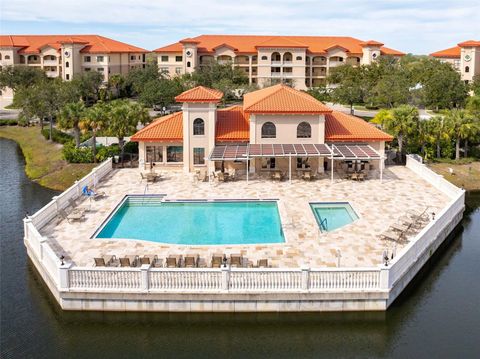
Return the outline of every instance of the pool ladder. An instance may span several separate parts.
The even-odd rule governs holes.
[[[327,218],[321,219],[321,216],[320,219],[320,228],[322,232],[324,231],[328,231],[328,225]]]

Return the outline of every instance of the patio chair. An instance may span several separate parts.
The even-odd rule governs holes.
[[[230,257],[230,265],[233,267],[242,267],[243,263],[243,259],[241,255],[239,254],[231,254]]]
[[[103,257],[97,258],[99,257],[95,257],[94,260],[95,264],[93,265],[96,267],[105,267],[106,265],[105,261]]]
[[[231,169],[233,170],[229,171],[229,180],[234,181],[236,178],[236,171],[235,169]]]
[[[62,209],[58,211],[59,216],[63,219],[66,219],[68,223],[70,223],[74,221],[79,221],[83,219],[84,219],[85,215],[83,211],[75,210],[68,214],[64,209]]]
[[[187,268],[193,268],[197,267],[198,255],[186,255],[184,259],[184,266]]]
[[[157,258],[153,261],[152,266],[155,268],[159,268],[163,267],[163,260],[161,258]]]
[[[144,255],[144,256],[140,258],[140,265],[151,265],[158,259],[157,255]]]
[[[267,268],[268,266],[268,259],[259,259],[257,262],[257,267],[260,268]]]
[[[302,176],[303,179],[306,180],[310,181],[312,179],[311,172],[309,171],[304,171],[303,175]]]
[[[91,207],[91,205],[79,205],[77,202],[77,201],[72,198],[71,197],[68,201],[70,205],[73,209],[79,212],[86,212],[90,211]]]
[[[222,182],[226,182],[226,178],[224,173],[223,172],[219,172],[217,176],[218,176],[218,181]]]
[[[175,255],[170,255],[170,256],[166,258],[166,266],[169,268],[173,268],[180,267],[181,261],[181,256]]]
[[[357,175],[357,180],[362,181],[364,181],[365,177],[364,173],[360,173],[358,174]]]
[[[356,173],[351,173],[351,179],[354,180],[358,180],[358,174]]]
[[[220,255],[213,255],[211,261],[211,267],[214,268],[220,268],[222,264],[222,256]]]

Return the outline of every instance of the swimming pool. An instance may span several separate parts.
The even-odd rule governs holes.
[[[128,197],[111,216],[95,237],[100,238],[136,239],[162,243],[190,245],[220,245],[281,243],[285,242],[282,230],[280,217],[276,201],[174,201],[170,202],[162,201],[153,202],[149,201],[143,202],[137,198],[131,201]]]
[[[335,202],[333,203],[310,203],[312,210],[317,221],[317,223],[321,231],[325,231],[329,232],[342,227],[353,222],[359,218],[356,213],[348,202]]]

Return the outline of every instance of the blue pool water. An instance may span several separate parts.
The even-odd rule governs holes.
[[[279,214],[276,201],[201,202],[165,202],[153,204],[131,203],[127,200],[113,215],[96,237],[103,238],[137,239],[163,243],[193,245],[217,245],[240,244],[273,243],[280,243],[284,242]]]
[[[347,203],[311,203],[310,205],[312,209],[318,224],[322,231],[332,231],[339,228],[351,223],[359,218],[351,206]]]

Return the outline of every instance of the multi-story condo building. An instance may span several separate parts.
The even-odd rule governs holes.
[[[221,63],[231,63],[244,71],[247,75],[251,84],[257,84],[260,88],[281,82],[290,84],[299,90],[324,84],[327,76],[332,68],[344,64],[360,65],[369,64],[381,55],[403,56],[402,52],[385,47],[379,41],[363,41],[349,37],[291,36],[254,36],[232,35],[202,35],[197,37],[184,39],[176,43],[154,50],[158,57],[158,65],[160,69],[171,76],[187,73],[191,73],[194,69],[208,64],[215,60]]]
[[[0,69],[5,66],[15,66],[20,65],[36,67],[43,69],[49,77],[60,77],[65,80],[71,80],[75,74],[90,71],[96,71],[102,73],[106,82],[112,74],[125,74],[132,68],[145,66],[145,55],[150,51],[98,35],[0,35]],[[1,95],[6,98],[13,95],[11,91],[7,90]]]
[[[451,64],[461,74],[461,78],[467,83],[471,82],[476,75],[480,75],[480,41],[470,40],[463,42],[454,47],[432,53],[429,55],[440,60]]]

